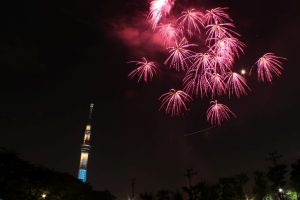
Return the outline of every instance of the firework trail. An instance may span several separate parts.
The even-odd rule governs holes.
[[[153,0],[150,4],[150,9],[149,18],[152,25],[152,28],[155,29],[162,17],[168,15],[170,12],[174,4],[174,0]]]
[[[176,42],[174,47],[168,47],[170,55],[169,56],[164,63],[165,64],[166,64],[170,63],[170,67],[173,68],[178,71],[182,70],[185,71],[188,67],[189,58],[195,53],[187,48],[194,46],[198,46],[194,44],[190,44],[186,43],[189,42],[184,38],[178,43]]]
[[[186,103],[192,100],[192,99],[189,95],[184,92],[180,90],[176,90],[172,89],[167,93],[162,95],[159,99],[162,103],[160,109],[164,109],[166,113],[171,115],[172,117],[182,115],[184,111],[187,111],[188,109],[186,105]]]
[[[131,72],[129,73],[128,77],[133,78],[133,77],[137,77],[138,78],[138,82],[140,82],[140,80],[142,80],[146,83],[147,81],[151,81],[154,75],[156,75],[157,71],[157,68],[154,62],[148,62],[146,58],[144,57],[140,60],[142,61],[131,61],[128,63],[135,63],[138,67]]]
[[[196,8],[183,9],[183,11],[171,11],[176,0],[151,0],[150,5],[148,19],[152,27],[149,27],[149,32],[159,36],[158,39],[160,45],[165,51],[166,58],[164,64],[171,68],[176,70],[182,78],[183,90],[173,90],[160,96],[161,105],[160,110],[163,110],[172,117],[181,115],[188,110],[187,104],[194,98],[200,97],[211,101],[211,105],[208,109],[206,115],[207,121],[213,125],[219,125],[230,118],[236,115],[226,105],[218,103],[217,99],[213,101],[210,100],[225,96],[229,99],[234,96],[238,99],[247,95],[251,90],[244,75],[246,71],[242,70],[242,75],[235,72],[236,62],[245,52],[246,45],[240,39],[240,35],[236,30],[235,24],[228,14],[228,8],[219,7],[207,10],[203,12]],[[257,67],[258,80],[264,82],[272,82],[274,77],[282,75],[283,67],[282,65],[285,58],[279,57],[272,53],[267,53],[260,57],[250,71],[250,75],[253,68]],[[142,81],[147,82],[151,81],[158,72],[156,64],[143,57],[141,61],[132,61],[138,66],[128,76],[131,78],[137,78],[138,82]]]
[[[224,120],[228,120],[231,116],[236,116],[226,105],[218,103],[216,99],[215,101],[212,101],[211,104],[212,104],[207,111],[207,121],[208,121],[213,125],[221,125],[221,124]]]
[[[258,80],[264,82],[266,81],[271,83],[273,79],[274,74],[275,75],[279,77],[282,73],[283,68],[282,65],[282,60],[287,58],[275,56],[275,54],[271,53],[266,53],[256,62],[257,68]]]

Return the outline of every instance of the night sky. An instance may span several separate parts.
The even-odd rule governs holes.
[[[209,105],[209,101],[197,101],[191,105],[191,111],[183,117],[173,119],[158,111],[159,105],[158,97],[173,86],[166,80],[169,75],[164,73],[150,84],[138,84],[126,77],[133,67],[126,62],[136,58],[131,48],[113,35],[113,27],[120,20],[147,11],[147,0],[108,1],[84,0],[47,1],[43,3],[29,0],[25,2],[8,1],[1,9],[0,65],[1,69],[0,87],[1,91],[0,106],[0,146],[16,151],[23,158],[33,163],[38,164],[77,176],[80,148],[88,115],[89,102],[95,103],[93,124],[92,149],[89,162],[88,181],[96,190],[109,189],[121,199],[127,198],[130,191],[130,180],[135,176],[137,180],[137,192],[154,191],[164,188],[179,188],[187,183],[183,175],[186,169],[191,168],[198,172],[195,181],[205,180],[212,183],[220,177],[228,176],[242,172],[251,172],[256,169],[265,169],[267,165],[265,158],[269,152],[276,150],[284,155],[284,161],[288,163],[300,157],[299,103],[300,99],[300,57],[299,51],[300,41],[299,0],[253,0],[249,1],[233,0],[200,0],[196,3],[206,8],[217,6],[227,6],[236,26],[248,48],[241,61],[250,65],[263,53],[271,51],[289,59],[283,64],[286,70],[281,78],[275,80],[272,85],[257,83],[255,76],[249,77],[249,82],[253,92],[240,100],[233,100],[227,103],[239,117],[226,122],[222,127],[212,129],[204,133],[187,137],[183,135],[210,127],[205,121],[205,111]]]

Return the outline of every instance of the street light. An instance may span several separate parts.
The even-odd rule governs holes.
[[[47,194],[44,193],[41,195],[42,199],[46,199],[47,195]]]

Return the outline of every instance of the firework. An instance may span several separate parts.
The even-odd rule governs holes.
[[[188,102],[192,100],[192,98],[187,94],[184,91],[171,89],[170,92],[163,94],[159,99],[162,103],[160,109],[164,109],[166,113],[171,115],[172,117],[182,115],[184,111],[186,111],[188,110],[186,104]]]
[[[190,9],[192,10],[183,11],[181,15],[177,20],[181,26],[186,28],[187,30],[187,32],[190,37],[196,34],[199,34],[200,36],[201,32],[200,27],[202,27],[204,26],[202,21],[203,19],[203,14],[200,12],[194,9]]]
[[[212,99],[225,96],[230,98],[234,96],[239,99],[242,95],[247,95],[251,90],[247,83],[246,78],[242,76],[247,72],[242,70],[241,75],[235,72],[234,68],[237,60],[243,55],[246,45],[240,39],[240,35],[235,29],[235,25],[227,12],[228,8],[217,7],[203,12],[194,8],[179,10],[184,4],[176,7],[176,12],[171,11],[176,0],[150,0],[150,11],[148,18],[152,26],[147,31],[161,37],[154,37],[164,45],[163,50],[168,50],[164,64],[178,71],[178,75],[173,77],[183,77],[182,81],[184,86],[183,90],[172,90],[160,96],[161,105],[160,110],[162,109],[168,114],[172,116],[179,116],[188,110],[187,103],[191,101],[193,97],[197,98],[199,97]],[[281,76],[283,68],[282,61],[286,58],[279,57],[271,53],[266,53],[255,63],[254,67],[257,67],[258,80],[264,82],[272,82],[274,76]],[[158,70],[155,63],[144,58],[140,61],[132,61],[138,66],[127,76],[137,78],[138,82],[142,81],[147,82],[153,79]],[[207,120],[214,125],[220,125],[226,120],[235,115],[226,105],[218,103],[217,100],[211,102],[211,105],[207,111]]]
[[[162,37],[165,44],[168,45],[173,45],[177,40],[180,34],[180,30],[175,27],[172,23],[166,23],[168,24],[163,24],[159,26],[159,31]]]
[[[275,55],[274,53],[266,53],[260,58],[259,59],[256,63],[257,66],[258,80],[263,82],[267,81],[271,83],[273,79],[274,74],[275,75],[279,77],[282,73],[283,68],[282,65],[282,60],[287,58],[285,58],[276,56]]]
[[[174,4],[174,0],[153,0],[150,4],[150,9],[149,18],[152,25],[152,28],[155,29],[157,25],[163,16],[165,16],[169,14]]]
[[[204,16],[204,20],[205,24],[213,24],[217,22],[217,21],[222,23],[228,21],[232,21],[232,20],[226,12],[224,11],[228,9],[229,8],[223,8],[219,7],[209,10],[207,10]]]
[[[168,58],[166,59],[164,64],[170,63],[170,67],[173,68],[178,71],[182,70],[185,71],[188,67],[189,58],[193,55],[193,51],[189,50],[188,49],[188,48],[194,46],[198,46],[194,44],[188,44],[186,39],[184,38],[178,43],[176,42],[174,47],[172,47],[168,48],[170,54]]]
[[[246,79],[242,76],[234,72],[230,72],[226,77],[226,85],[228,92],[229,98],[231,95],[235,95],[238,98],[240,98],[241,95],[247,95],[247,93],[246,89],[250,90],[249,85],[248,87]]]
[[[218,95],[219,96],[223,94],[224,92],[225,94],[225,86],[224,77],[217,73],[212,73],[214,74],[209,74],[210,76],[209,80],[211,91],[212,97],[214,97]]]
[[[226,105],[218,103],[216,99],[215,101],[211,101],[211,105],[212,104],[207,111],[207,121],[208,121],[213,125],[219,125],[219,127],[224,120],[228,120],[231,116],[236,116]]]
[[[201,73],[200,72],[200,71],[196,69],[191,69],[193,70],[189,70],[183,80],[184,86],[184,91],[191,95],[195,95],[196,97],[200,96],[203,98],[204,96],[208,96],[208,94],[211,90],[211,85],[210,85],[208,73],[205,72]]]
[[[232,23],[219,23],[217,20],[214,24],[210,24],[206,26],[207,32],[206,30],[207,36],[207,41],[214,39],[216,39],[226,37],[233,37],[233,35],[239,35],[238,33],[233,30],[233,28],[236,26]]]
[[[223,55],[224,57],[227,55],[239,57],[240,53],[244,53],[244,50],[245,44],[239,41],[237,38],[233,37],[224,37],[222,38],[217,40],[213,46],[211,48],[216,54]]]
[[[139,83],[142,79],[145,83],[150,80],[151,81],[153,77],[157,72],[157,68],[154,62],[148,62],[146,58],[144,57],[140,60],[142,61],[131,61],[128,63],[135,63],[137,66],[137,68],[133,70],[133,71],[129,73],[128,77],[133,78],[133,77],[137,77]]]

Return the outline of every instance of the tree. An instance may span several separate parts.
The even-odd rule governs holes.
[[[108,190],[102,191],[94,191],[91,186],[83,183],[73,176],[67,174],[54,171],[40,166],[36,166],[20,159],[17,155],[4,149],[0,149],[0,199],[19,200],[35,200],[40,199],[43,193],[47,193],[47,199],[56,200],[115,200],[115,198]]]
[[[154,195],[151,193],[143,192],[145,193],[140,193],[139,197],[140,197],[141,200],[154,200]]]
[[[297,193],[297,196],[300,196],[299,194],[300,192],[300,160],[299,158],[296,162],[291,165],[291,170],[292,168],[290,175],[291,184],[293,188],[294,188]]]
[[[249,178],[247,174],[245,173],[240,173],[242,174],[237,174],[235,177],[235,188],[237,199],[240,200],[245,199],[246,194],[245,193],[244,188],[245,184],[249,181]]]
[[[228,178],[223,178],[219,179],[220,192],[220,196],[221,200],[232,200],[237,198],[236,189],[236,182],[234,177],[230,177]]]
[[[269,180],[272,184],[271,187],[274,192],[278,194],[279,199],[283,199],[282,191],[281,193],[279,190],[279,188],[283,188],[285,186],[286,180],[285,182],[285,178],[287,171],[287,166],[284,164],[278,163],[278,160],[283,156],[275,152],[271,152],[273,153],[269,153],[269,158],[268,156],[267,160],[271,161],[271,165],[268,170],[267,175],[267,176]]]
[[[172,200],[183,200],[183,197],[181,193],[177,190],[176,191],[172,193]]]
[[[253,194],[255,195],[255,199],[260,200],[261,200],[267,195],[268,191],[268,183],[267,178],[265,173],[260,171],[255,171],[254,174],[254,179]]]
[[[157,199],[158,200],[171,200],[170,195],[170,191],[168,190],[159,190],[156,195]]]

